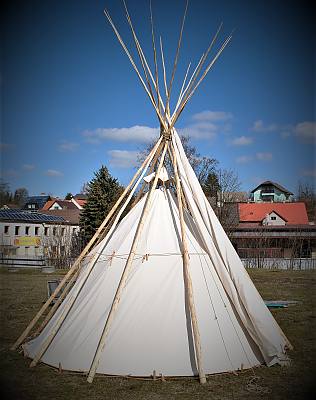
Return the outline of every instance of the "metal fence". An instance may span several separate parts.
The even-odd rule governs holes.
[[[30,257],[23,255],[24,256],[13,255],[15,256],[10,256],[0,255],[0,264],[4,266],[10,267],[37,268],[41,268],[46,265],[46,260],[41,256],[34,256]]]
[[[293,258],[289,259],[283,258],[261,258],[243,258],[241,259],[246,269],[247,268],[278,269],[279,270],[316,270],[316,258]],[[15,267],[32,268],[53,267],[57,269],[67,269],[71,267],[77,258],[69,258],[61,260],[59,259],[48,259],[41,256],[36,257],[18,256],[10,256],[0,255],[0,265],[11,268]]]
[[[9,256],[0,254],[0,265],[10,268],[35,268],[52,267],[56,269],[68,269],[72,266],[76,259],[77,258],[72,258],[68,257],[61,260],[60,258],[49,258],[42,256],[31,256],[19,255]]]
[[[283,258],[242,258],[241,260],[246,268],[261,268],[266,269],[289,270],[316,270],[316,258],[288,258],[290,259]]]

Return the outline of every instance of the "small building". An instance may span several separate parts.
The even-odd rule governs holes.
[[[309,223],[305,205],[303,202],[281,203],[264,203],[239,203],[238,207],[239,223],[234,229],[230,236],[235,247],[241,258],[316,258],[316,226]]]
[[[0,255],[3,263],[6,264],[30,266],[35,266],[40,265],[39,260],[50,259],[56,256],[62,251],[66,256],[72,249],[73,240],[78,237],[79,231],[79,216],[80,210],[67,210],[72,215],[62,215],[63,210],[51,211],[43,212],[33,212],[22,210],[0,210]]]
[[[72,196],[71,200],[51,199],[45,203],[42,209],[40,209],[44,211],[51,210],[74,210],[72,209],[82,210],[84,205],[85,205],[87,200],[87,196],[85,195],[77,195],[73,197]]]
[[[71,200],[67,200],[53,199],[46,202],[41,210],[41,211],[54,210],[64,210],[79,209],[79,207]]]
[[[87,201],[88,197],[86,194],[77,194],[70,200],[73,201],[75,205],[76,204],[79,209],[83,209],[83,208]]]
[[[288,190],[279,184],[268,180],[268,181],[263,182],[255,188],[250,192],[249,200],[255,202],[289,202],[293,201],[293,193]]]
[[[30,196],[26,199],[25,203],[22,208],[22,209],[32,211],[36,211],[43,208],[45,204],[48,201],[52,199],[51,196],[47,195],[40,195],[36,196]]]

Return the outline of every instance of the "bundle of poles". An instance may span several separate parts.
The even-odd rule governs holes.
[[[160,51],[164,91],[164,100],[159,87],[159,75],[152,9],[150,1],[150,18],[153,54],[155,69],[154,75],[150,69],[148,63],[137,36],[129,13],[126,4],[123,0],[128,24],[130,28],[142,69],[138,68],[115,25],[108,11],[104,9],[104,13],[127,56],[154,108],[160,123],[160,137],[102,223],[70,269],[61,281],[56,289],[47,300],[11,348],[13,350],[17,349],[23,342],[40,334],[50,320],[61,303],[66,297],[80,273],[83,262],[88,262],[85,277],[80,282],[76,294],[67,298],[67,304],[38,352],[30,364],[31,367],[35,366],[41,359],[69,313],[87,279],[99,259],[101,253],[120,220],[122,214],[131,200],[149,168],[149,173],[155,172],[155,176],[147,195],[142,212],[125,266],[108,315],[89,371],[87,380],[91,383],[95,375],[111,324],[114,317],[130,272],[147,216],[151,208],[154,192],[158,184],[159,175],[167,157],[172,165],[180,219],[183,262],[183,272],[186,295],[189,307],[194,339],[196,357],[200,382],[205,383],[206,379],[203,367],[199,330],[194,301],[189,266],[189,257],[184,217],[185,198],[182,189],[178,171],[178,162],[175,149],[171,139],[174,131],[174,126],[184,108],[233,36],[231,34],[226,38],[213,58],[206,64],[207,60],[222,27],[221,23],[207,49],[202,55],[189,79],[187,80],[191,64],[188,65],[174,111],[170,113],[170,99],[179,57],[183,32],[188,6],[188,1],[186,1],[170,80],[167,85],[166,71],[162,40],[160,36]],[[143,182],[132,205],[135,205],[141,197],[147,184]],[[87,261],[90,251],[99,243],[103,240],[100,250],[92,255],[91,259]],[[53,301],[53,306],[48,310]]]

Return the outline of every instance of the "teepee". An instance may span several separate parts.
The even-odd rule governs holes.
[[[163,71],[164,95],[159,88],[158,64],[152,14],[150,9],[155,73],[151,72],[124,2],[128,22],[140,60],[142,70],[138,68],[107,11],[106,16],[131,63],[157,114],[161,128],[160,137],[127,187],[82,253],[52,295],[42,307],[13,346],[14,350],[22,344],[25,354],[32,359],[31,367],[40,361],[60,369],[86,373],[90,383],[96,374],[142,376],[161,374],[165,376],[199,376],[201,384],[205,382],[207,374],[251,368],[264,363],[268,365],[287,363],[286,351],[291,345],[270,313],[245,270],[242,263],[219,222],[204,194],[193,170],[189,163],[174,125],[185,106],[231,39],[231,35],[225,40],[211,61],[206,61],[221,28],[217,31],[188,81],[189,67],[186,73],[174,112],[170,112],[170,97],[177,65],[187,7],[184,12],[171,79],[167,85],[162,43],[160,38],[160,48]],[[137,193],[135,204],[127,215],[121,220],[122,214],[131,200],[135,197],[133,193]],[[53,299],[55,305],[48,309]],[[167,162],[173,168],[165,168]]]

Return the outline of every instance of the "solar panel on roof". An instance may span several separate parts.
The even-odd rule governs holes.
[[[31,204],[37,204],[38,208],[43,208],[43,207],[49,198],[50,200],[50,196],[46,195],[41,195],[37,196],[29,196],[26,200],[25,204],[24,204],[23,208],[27,208],[26,205]]]
[[[35,222],[64,222],[66,221],[63,217],[59,216],[43,214],[44,213],[33,212],[29,212],[21,210],[0,210],[0,220],[15,220]]]

